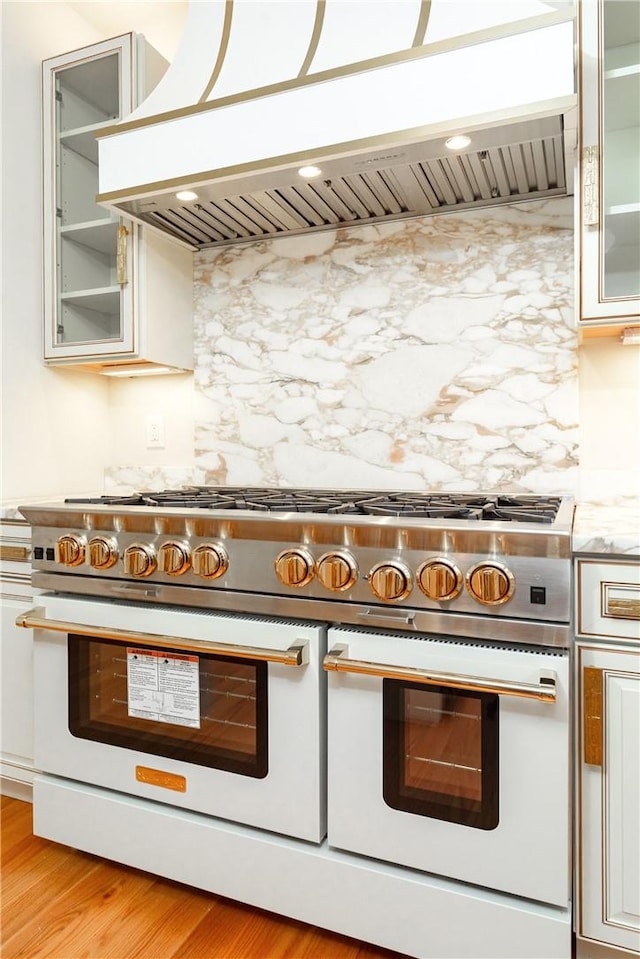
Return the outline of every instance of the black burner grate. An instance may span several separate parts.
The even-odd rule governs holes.
[[[189,486],[182,489],[139,493],[127,496],[105,496],[94,498],[67,498],[65,502],[72,504],[97,504],[117,507],[178,508],[198,508],[216,510],[245,510],[263,512],[287,512],[360,515],[479,521],[501,521],[552,524],[560,506],[561,497],[528,495],[460,494],[405,492],[228,487]]]

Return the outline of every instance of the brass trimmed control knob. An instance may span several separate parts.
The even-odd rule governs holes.
[[[57,563],[68,566],[76,566],[82,564],[85,559],[85,551],[86,541],[84,537],[73,534],[66,534],[59,537],[55,545],[55,559]]]
[[[188,545],[180,542],[170,541],[162,544],[159,549],[158,554],[158,566],[161,571],[172,576],[178,576],[183,574],[189,569],[191,564]]]
[[[94,536],[89,540],[87,549],[88,555],[88,562],[91,567],[98,569],[106,569],[112,566],[117,562],[118,556],[118,550],[116,540],[103,536]]]
[[[448,560],[440,558],[435,558],[424,562],[417,570],[416,577],[418,585],[422,592],[430,599],[437,601],[451,600],[458,596],[463,586],[463,577],[461,572],[455,564]]]
[[[215,579],[223,575],[227,571],[229,564],[229,559],[226,550],[221,546],[216,544],[209,543],[200,545],[194,549],[191,560],[193,570],[197,575],[206,579]]]
[[[313,578],[315,571],[315,563],[312,555],[305,549],[301,547],[283,550],[275,560],[275,570],[278,577],[284,585],[294,587],[301,587],[305,585]]]
[[[401,600],[410,593],[413,585],[410,571],[405,565],[395,561],[377,563],[369,572],[369,584],[373,593],[380,599],[387,601]]]
[[[125,549],[123,557],[124,569],[126,575],[137,577],[145,577],[150,575],[155,571],[157,564],[154,548],[145,544],[133,544]]]
[[[317,568],[317,578],[325,588],[335,591],[344,591],[350,588],[356,582],[358,571],[357,565],[351,554],[345,551],[325,553],[318,561]]]
[[[469,569],[466,575],[466,586],[473,598],[484,605],[498,605],[508,601],[515,591],[515,579],[511,571],[499,563],[489,562],[483,562]]]

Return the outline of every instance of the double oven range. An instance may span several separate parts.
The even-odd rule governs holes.
[[[193,487],[175,491],[85,500],[21,509],[33,528],[34,585],[41,589],[37,608],[19,618],[19,624],[34,629],[35,743],[34,824],[39,835],[415,956],[571,956],[570,647],[572,501],[568,497]]]

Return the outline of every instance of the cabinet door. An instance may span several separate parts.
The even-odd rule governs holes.
[[[131,34],[46,61],[43,72],[45,209],[45,358],[90,356],[132,351],[134,347],[132,317],[131,252],[132,226],[94,203],[98,188],[98,157],[96,132],[129,113],[134,105],[131,84],[132,47]]]
[[[579,911],[577,933],[581,937],[640,953],[640,648],[578,645],[579,688],[581,705],[579,777],[580,795],[579,820]]]
[[[581,94],[582,185],[581,197],[582,245],[580,271],[580,314],[583,321],[598,321],[598,325],[631,325],[640,321],[640,119],[640,5],[622,0],[584,0],[579,4],[581,45],[580,64]]]
[[[23,799],[30,799],[30,787],[33,776],[33,671],[32,658],[33,642],[32,633],[15,625],[16,617],[33,606],[33,590],[31,584],[30,545],[29,528],[26,524],[7,521],[0,524],[0,716],[1,774],[2,792]]]

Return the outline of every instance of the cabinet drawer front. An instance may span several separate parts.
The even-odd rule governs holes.
[[[577,635],[634,640],[640,644],[640,562],[619,562],[603,563],[597,560],[578,560],[577,565]]]

